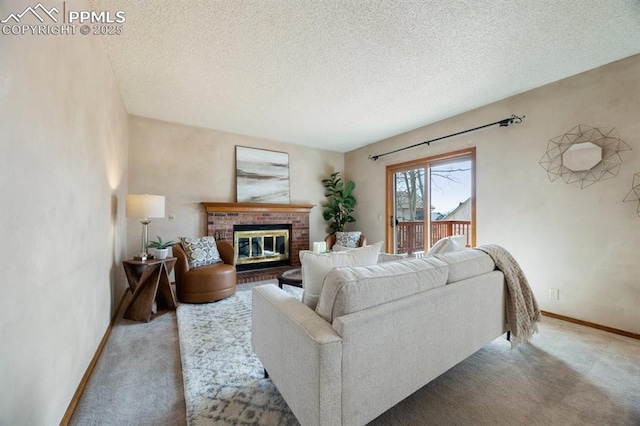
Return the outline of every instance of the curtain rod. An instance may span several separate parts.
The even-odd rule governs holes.
[[[517,124],[521,123],[526,116],[521,117],[514,114],[512,114],[511,117],[494,122],[448,135],[426,141],[409,146],[397,149],[392,151],[377,155],[369,155],[369,160],[375,161],[379,158],[387,155],[426,144],[428,146],[433,142],[448,138],[470,132],[474,131],[499,124],[500,127],[506,127],[510,124]]]

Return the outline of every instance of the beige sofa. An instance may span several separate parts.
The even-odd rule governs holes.
[[[470,249],[434,257],[388,262],[367,266],[334,268],[326,277],[315,312],[273,284],[253,288],[252,346],[255,352],[294,414],[302,425],[363,425],[375,418],[506,331],[504,277],[485,252]]]

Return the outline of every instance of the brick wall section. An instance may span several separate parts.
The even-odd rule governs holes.
[[[275,267],[255,270],[241,271],[237,273],[237,284],[253,283],[260,281],[275,279],[282,273],[292,268],[292,266],[286,266],[282,267]]]
[[[269,279],[276,278],[278,274],[285,270],[296,267],[300,267],[299,250],[309,250],[309,213],[300,212],[286,213],[279,212],[275,213],[253,212],[223,213],[215,212],[207,212],[207,235],[226,242],[233,245],[233,225],[240,224],[291,224],[292,229],[290,237],[290,267],[270,268],[238,272],[238,283],[254,282]]]

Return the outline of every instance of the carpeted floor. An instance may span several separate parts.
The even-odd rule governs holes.
[[[160,312],[149,324],[119,318],[112,331],[85,389],[69,425],[129,425],[144,426],[173,425],[177,426],[186,425],[184,391],[181,370],[176,318],[175,311]]]
[[[454,425],[516,425],[640,425],[640,341],[545,317],[531,344],[520,345],[517,350],[511,352],[509,343],[501,337],[421,389],[376,419],[373,425],[410,425],[421,424]],[[186,417],[183,392],[175,312],[166,312],[147,324],[120,320],[114,329],[72,420],[75,425],[110,425],[131,424],[184,425]],[[199,407],[208,414],[199,417],[198,425],[241,424],[239,418],[213,420],[211,406],[203,404]],[[258,392],[249,400],[275,401],[277,406],[277,391],[269,381],[256,377],[261,386],[256,388],[267,394],[258,399]],[[204,376],[197,380],[200,386],[214,386]],[[265,416],[263,424],[273,424],[274,417]],[[217,303],[201,305],[215,311]],[[244,420],[258,419],[256,415],[244,412],[251,417]],[[250,289],[249,285],[240,285],[239,290]],[[239,341],[247,342],[246,336],[239,336]],[[270,413],[286,413],[280,408]],[[204,357],[213,351],[203,350]]]
[[[482,425],[640,425],[640,342],[543,316],[539,334],[535,335],[531,343],[522,345],[512,351],[508,342],[503,339],[497,339],[416,392],[374,421],[374,425],[405,424],[418,424],[427,418],[435,420],[433,424]]]

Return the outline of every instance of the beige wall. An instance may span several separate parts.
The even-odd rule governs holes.
[[[59,423],[108,325],[112,313],[124,290],[124,277],[119,265],[123,256],[126,233],[124,214],[124,196],[126,192],[128,143],[127,115],[109,63],[99,38],[79,35],[75,36],[0,36],[0,272],[0,425],[50,425]],[[33,2],[1,2],[0,16],[21,11]],[[67,8],[88,9],[87,3],[67,1]]]
[[[168,218],[153,220],[149,226],[149,240],[155,239],[158,234],[163,240],[189,236],[206,235],[206,216],[200,201],[235,202],[235,145],[286,152],[289,156],[290,178],[290,203],[307,203],[316,205],[310,215],[310,241],[324,241],[326,222],[322,219],[320,203],[324,201],[324,190],[320,181],[334,171],[342,171],[344,166],[344,154],[219,131],[177,124],[130,115],[129,188],[129,192],[165,195],[167,215],[174,214],[175,220],[171,223]],[[140,251],[141,225],[133,219],[128,219],[128,254],[133,255]]]
[[[640,170],[640,54],[632,57],[531,91],[444,121],[409,132],[348,153],[345,160],[348,177],[356,182],[357,188],[359,226],[373,242],[385,237],[385,166],[420,157],[425,157],[472,146],[477,146],[477,244],[497,243],[511,251],[524,269],[542,309],[564,315],[640,334],[640,219],[630,204],[621,202],[631,188],[632,176]],[[549,140],[566,132],[578,124],[600,127],[615,127],[622,139],[634,149],[622,154],[623,163],[616,178],[602,181],[584,189],[559,182],[550,182],[545,171],[538,163],[545,152]],[[493,127],[385,157],[373,163],[366,157],[505,118],[512,114],[527,115],[523,123],[505,128]],[[560,289],[559,301],[548,300],[549,287]]]

